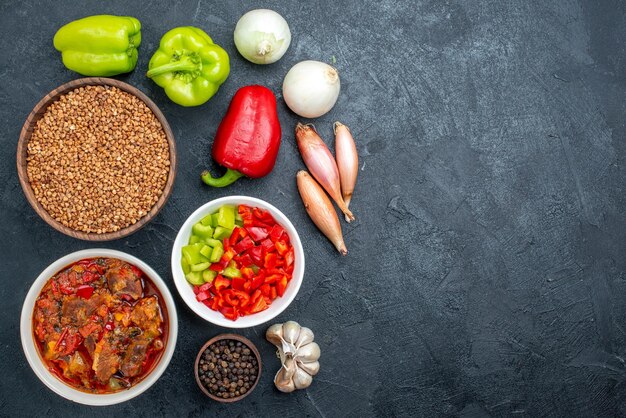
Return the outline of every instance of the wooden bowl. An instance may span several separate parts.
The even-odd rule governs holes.
[[[60,86],[52,91],[39,101],[27,118],[20,133],[17,150],[17,168],[19,180],[26,198],[37,214],[47,223],[55,229],[71,237],[91,241],[105,241],[117,239],[130,235],[144,226],[157,215],[166,202],[172,190],[176,173],[177,164],[175,143],[172,131],[166,119],[154,102],[138,89],[128,84],[115,79],[95,77],[90,77],[71,81]],[[109,232],[100,234],[83,232],[67,227],[52,217],[36,198],[27,175],[27,145],[30,140],[37,121],[42,118],[48,106],[53,103],[61,96],[71,91],[89,85],[99,85],[112,86],[131,94],[143,101],[154,114],[162,126],[169,146],[170,166],[168,178],[162,194],[151,210],[134,224],[114,232]]]
[[[195,379],[201,391],[210,398],[216,401],[224,403],[230,403],[238,401],[249,395],[256,387],[260,379],[262,371],[262,363],[260,354],[255,345],[248,339],[240,335],[229,333],[220,334],[207,341],[199,351],[194,364],[194,371]],[[248,391],[244,394],[237,397],[224,399],[225,398],[220,398],[210,393],[201,383],[199,375],[199,363],[202,355],[207,348],[212,344],[221,340],[233,340],[238,341],[247,346],[256,357],[258,368],[257,378]]]

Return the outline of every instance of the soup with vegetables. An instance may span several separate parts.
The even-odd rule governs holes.
[[[49,370],[61,380],[73,388],[90,393],[110,393],[129,388],[139,382],[150,373],[161,357],[168,334],[167,313],[163,299],[156,287],[141,270],[125,261],[113,258],[93,258],[79,261],[65,268],[49,279],[38,296],[33,313],[33,336],[40,355]]]

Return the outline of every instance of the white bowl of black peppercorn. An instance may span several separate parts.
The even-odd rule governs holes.
[[[197,384],[203,393],[210,398],[219,402],[230,403],[238,401],[249,395],[255,388],[261,376],[262,367],[260,354],[254,344],[245,337],[235,334],[220,334],[207,341],[200,350],[196,358],[194,369],[194,373]]]

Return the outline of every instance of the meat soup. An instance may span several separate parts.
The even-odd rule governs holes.
[[[150,373],[159,360],[163,352],[168,333],[167,310],[158,289],[141,270],[127,262],[112,258],[92,258],[76,262],[57,273],[45,284],[36,301],[33,316],[33,327],[34,339],[40,355],[49,370],[71,387],[88,393],[110,393],[129,388],[139,382]]]

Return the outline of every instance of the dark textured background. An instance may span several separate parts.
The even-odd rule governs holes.
[[[0,5],[0,131],[0,242],[1,358],[0,411],[7,416],[204,415],[344,416],[401,415],[522,416],[626,416],[626,200],[624,193],[626,145],[626,9],[624,1],[468,1],[318,1],[304,2],[182,1],[157,3],[120,1],[49,2],[29,0]],[[122,405],[101,409],[75,405],[53,394],[38,381],[21,352],[18,321],[22,302],[32,281],[50,262],[72,251],[98,246],[60,235],[38,218],[21,193],[15,168],[15,149],[21,125],[36,102],[51,89],[79,76],[65,69],[51,42],[56,29],[70,20],[97,13],[128,14],[141,19],[143,38],[137,70],[120,78],[147,93],[162,108],[176,136],[180,168],[172,196],[160,215],[141,231],[125,239],[101,245],[137,255],[155,268],[168,282],[179,306],[180,332],[176,352],[164,376],[145,394]],[[265,367],[260,387],[242,403],[225,406],[206,400],[193,382],[192,363],[198,348],[210,337],[223,331],[198,319],[179,299],[170,276],[169,257],[174,236],[188,215],[206,201],[229,194],[243,194],[264,198],[285,212],[300,231],[307,258],[307,271],[299,296],[278,320],[294,319],[312,328],[322,349],[321,370],[310,389],[285,396],[274,389],[271,379],[279,364],[261,326],[243,331],[262,351]],[[287,110],[279,95],[283,77],[292,65],[305,58],[333,62],[341,73],[342,93],[332,112],[314,122],[323,136],[332,144],[331,125],[337,118],[353,129],[362,166],[353,208],[359,222],[344,228],[349,256],[341,259],[307,217],[297,193],[294,176],[303,164],[296,150],[292,130],[298,118]],[[277,92],[284,136],[276,168],[270,176],[256,181],[243,180],[225,190],[210,190],[199,182],[199,174],[206,166],[216,169],[209,157],[213,135],[233,94],[241,85],[261,83]],[[198,108],[178,108],[143,74],[163,32],[180,25],[198,25],[230,53],[233,71],[211,102]],[[281,61],[271,66],[256,66],[239,57],[231,38],[235,23],[244,12],[257,7],[271,7],[285,16],[294,34],[291,47]]]

